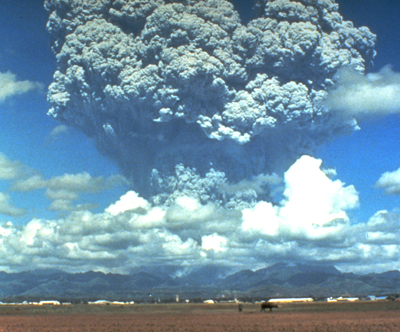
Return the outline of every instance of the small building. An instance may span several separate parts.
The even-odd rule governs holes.
[[[88,301],[88,304],[93,305],[103,305],[110,304],[110,302],[106,300],[99,300],[95,301]]]
[[[214,300],[211,299],[203,301],[203,303],[208,304],[215,304]]]
[[[380,296],[375,298],[377,299],[375,300],[379,301],[383,301],[388,300],[388,296]]]
[[[58,301],[53,301],[50,300],[46,301],[41,301],[40,300],[39,305],[58,305],[62,304]]]
[[[312,302],[314,301],[313,298],[274,298],[272,299],[271,299],[267,302],[282,303],[294,303],[298,302],[303,303],[308,302]]]
[[[340,301],[347,301],[352,302],[357,301],[360,299],[357,297],[339,297],[335,300]]]
[[[368,301],[383,301],[388,300],[389,297],[387,296],[379,296],[369,295],[364,298]]]

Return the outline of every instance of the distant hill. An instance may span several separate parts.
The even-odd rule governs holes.
[[[400,271],[392,271],[362,275],[341,272],[332,266],[320,265],[279,263],[256,271],[244,270],[228,275],[225,269],[211,266],[198,269],[177,277],[171,277],[168,273],[138,272],[127,275],[111,274],[90,271],[83,273],[74,274],[56,270],[38,270],[15,273],[0,272],[0,301],[35,301],[53,299],[76,302],[81,301],[92,301],[102,299],[124,301],[142,301],[149,302],[175,300],[175,296],[179,294],[181,299],[188,298],[194,299],[215,298],[241,298],[251,300],[258,300],[276,297],[310,296],[318,298],[347,295],[356,296],[396,294],[400,292]]]

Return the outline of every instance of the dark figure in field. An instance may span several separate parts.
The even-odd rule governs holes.
[[[269,309],[270,313],[272,310],[272,308],[278,308],[278,305],[273,303],[261,303],[261,310],[259,311],[265,311],[265,309]]]
[[[242,304],[239,304],[238,309],[239,312],[242,312],[243,308]]]

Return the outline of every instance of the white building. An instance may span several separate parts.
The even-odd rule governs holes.
[[[340,301],[347,301],[352,302],[357,301],[360,299],[357,297],[339,297],[335,300]]]
[[[40,300],[39,305],[58,305],[62,304],[58,301],[52,301],[48,300],[50,301],[41,301]]]
[[[110,302],[106,300],[99,300],[95,301],[88,301],[88,304],[99,305],[111,304],[110,303]]]
[[[315,301],[311,298],[274,298],[272,299],[271,299],[267,302],[282,303],[286,303],[303,302],[311,302]]]

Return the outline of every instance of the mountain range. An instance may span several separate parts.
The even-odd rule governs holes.
[[[317,299],[339,296],[394,295],[400,293],[400,272],[396,270],[382,273],[373,273],[362,275],[351,273],[343,273],[333,266],[302,264],[277,263],[271,266],[254,271],[250,270],[243,270],[232,274],[224,275],[225,270],[215,266],[207,266],[178,277],[173,277],[167,273],[147,272],[140,271],[126,275],[97,272],[91,271],[83,273],[69,273],[57,270],[38,270],[15,273],[0,272],[0,300],[5,302],[14,301],[36,301],[48,299],[75,302],[82,302],[103,299],[118,301],[153,302],[175,301],[177,294],[181,300],[188,299],[200,301],[207,298],[224,299],[239,299],[256,301],[273,297],[313,297]]]

